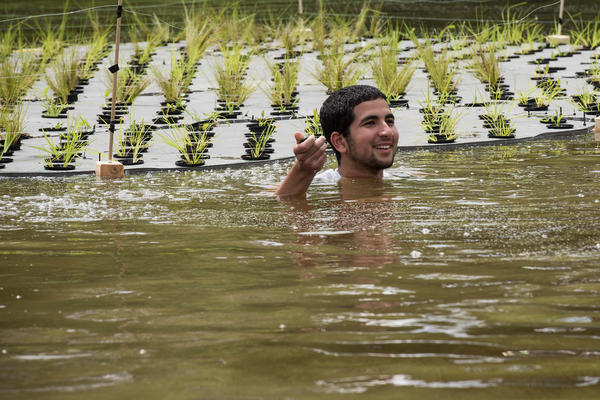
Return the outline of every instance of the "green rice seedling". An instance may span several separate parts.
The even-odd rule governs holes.
[[[549,125],[558,127],[566,121],[566,119],[564,115],[561,110],[556,110],[551,117],[546,117],[541,119],[540,122],[544,123]]]
[[[308,38],[308,34],[302,22],[289,22],[285,23],[279,23],[275,30],[274,34],[280,41],[285,51],[286,57],[293,57],[297,48],[302,52],[304,44]]]
[[[78,60],[73,49],[70,51],[66,51],[51,64],[49,72],[46,72],[45,77],[46,82],[57,98],[63,103],[67,103],[70,92],[74,89],[78,82]]]
[[[132,61],[142,66],[147,65],[150,61],[159,44],[157,38],[152,36],[153,37],[146,38],[142,36],[143,32],[134,31],[130,33],[131,39],[134,44],[134,53],[132,57]]]
[[[505,138],[514,137],[515,130],[510,121],[505,118],[500,118],[493,121],[489,122],[490,127],[488,136],[492,137],[496,137]]]
[[[528,88],[518,91],[516,91],[516,99],[520,105],[527,105],[531,96],[535,89],[534,87],[528,87]]]
[[[360,65],[360,60],[367,51],[371,49],[372,45],[371,43],[348,56],[344,46],[346,39],[345,32],[339,29],[332,32],[332,36],[329,45],[325,48],[321,54],[321,66],[317,68],[315,76],[327,89],[327,92],[330,93],[343,87],[353,85],[360,79],[362,72]]]
[[[119,70],[119,72],[117,76],[118,80],[116,98],[116,102],[124,104],[132,104],[135,99],[150,85],[151,79],[143,74],[134,72],[131,68],[126,67]],[[105,94],[108,98],[112,93],[113,79],[113,74],[106,70],[105,81],[105,85],[107,89]]]
[[[551,80],[541,83],[540,90],[537,96],[535,96],[535,102],[537,107],[544,107],[549,106],[551,102],[562,95],[563,90],[560,86],[560,80]]]
[[[457,137],[456,129],[460,120],[462,116],[459,114],[454,113],[452,108],[447,108],[441,115],[440,128],[439,133],[445,136],[447,140]]]
[[[574,26],[569,32],[572,39],[572,44],[577,47],[590,49],[594,49],[600,46],[600,12],[590,21],[576,20],[571,17],[571,20]]]
[[[453,92],[456,88],[458,84],[456,67],[453,63],[452,59],[449,55],[447,49],[443,49],[440,54],[436,56],[434,51],[430,44],[423,44],[416,42],[418,52],[421,59],[425,65],[426,70],[429,74],[432,85],[440,94],[447,94]]]
[[[478,80],[483,83],[487,83],[491,88],[497,86],[501,78],[501,75],[498,60],[496,56],[496,52],[494,46],[489,46],[485,48],[482,46],[477,46],[473,51],[473,60],[471,66],[470,64],[471,71]]]
[[[256,159],[261,157],[265,151],[267,143],[273,135],[275,131],[275,124],[270,123],[265,126],[260,132],[252,132],[251,138],[247,141],[251,144],[250,151],[250,157]]]
[[[538,42],[542,37],[542,29],[541,25],[537,24],[533,21],[525,19],[527,16],[524,10],[516,11],[513,10],[526,4],[525,2],[516,4],[510,5],[503,10],[502,15],[503,24],[501,26],[503,30],[503,34],[509,44],[520,45],[526,42]]]
[[[468,34],[472,39],[475,44],[481,46],[485,44],[494,42],[498,44],[496,25],[491,26],[491,22],[482,20],[478,20],[475,26],[470,25],[466,25],[465,29]]]
[[[272,74],[273,82],[265,92],[273,105],[277,107],[284,106],[291,106],[294,101],[294,93],[298,82],[299,64],[297,61],[293,61],[286,59],[283,64],[273,64],[266,61],[269,68]]]
[[[184,31],[186,44],[185,45],[185,50],[188,61],[193,64],[197,63],[207,50],[214,42],[215,25],[212,19],[206,17],[209,17],[203,14],[199,15],[193,14],[189,14],[186,8],[185,23],[185,29]]]
[[[16,143],[17,143],[24,134],[23,132],[25,128],[25,110],[22,102],[14,106],[0,106],[0,137],[3,141],[4,152],[8,151]]]
[[[43,132],[47,145],[46,147],[30,146],[33,148],[41,150],[48,155],[44,162],[46,166],[51,167],[56,163],[61,164],[64,169],[82,152],[89,146],[84,138],[83,131],[90,126],[86,119],[79,117],[72,121],[67,122],[67,129],[65,133],[60,135],[60,143],[54,143],[50,138],[45,131]]]
[[[179,151],[182,160],[188,165],[193,166],[202,165],[204,162],[206,150],[210,142],[206,133],[195,135],[193,140],[189,130],[184,126],[179,126],[171,124],[170,123],[168,133],[156,132],[163,142]]]
[[[7,58],[12,54],[13,50],[19,39],[17,30],[14,26],[10,25],[7,30],[0,34],[0,62],[4,61]]]
[[[47,87],[44,92],[44,99],[42,102],[42,106],[44,110],[47,117],[57,117],[62,114],[65,113],[68,108],[68,104],[64,102],[59,98],[53,99],[48,93],[49,88]]]
[[[447,107],[433,115],[424,114],[422,125],[427,133],[429,133],[428,140],[430,143],[434,143],[442,141],[452,141],[456,139],[458,135],[456,129],[462,116],[455,113],[452,107]]]
[[[377,86],[386,96],[388,101],[395,100],[403,96],[409,83],[416,69],[416,64],[413,59],[405,63],[401,68],[398,66],[397,57],[399,50],[399,31],[393,31],[379,43],[377,52],[371,63],[372,72]]]
[[[359,13],[356,17],[355,16],[353,27],[347,40],[351,43],[357,42],[359,40],[366,34],[367,30],[368,19],[370,11],[370,5],[364,2]]]
[[[312,116],[307,116],[305,123],[304,133],[307,135],[312,135],[318,137],[323,135],[322,125],[321,127],[319,110],[315,108]]]
[[[218,99],[226,103],[236,106],[242,105],[254,89],[252,85],[248,84],[244,74],[247,69],[251,55],[244,54],[241,47],[236,45],[229,49],[222,47],[223,57],[223,63],[216,66],[214,75],[218,88]]]
[[[187,72],[187,66],[185,62],[176,58],[175,52],[172,52],[171,68],[168,72],[156,66],[152,66],[152,72],[156,82],[159,86],[167,103],[173,103],[184,94],[191,80]]]
[[[116,156],[119,158],[131,158],[133,165],[137,163],[142,159],[141,155],[141,151],[146,143],[143,139],[141,135],[125,135],[122,130],[122,125],[120,125],[119,134],[117,138],[118,147],[117,145]],[[130,126],[130,133],[131,131],[131,124]]]
[[[324,53],[326,36],[327,36],[326,19],[324,10],[323,5],[321,1],[319,1],[319,11],[316,16],[312,21],[310,28],[312,35],[313,50],[315,50],[322,54]]]
[[[31,55],[23,52],[18,53],[6,59],[0,63],[0,103],[6,105],[15,105],[21,97],[24,96],[38,78],[39,65]]]
[[[59,25],[51,24],[47,19],[45,24],[41,25],[36,21],[36,38],[40,41],[42,54],[41,61],[41,65],[45,65],[52,59],[59,54],[65,45],[65,30],[67,23],[67,14],[68,0],[64,7],[64,12]]]
[[[191,124],[198,127],[194,130],[205,131],[209,131],[219,124],[221,119],[223,119],[221,113],[218,111],[214,111],[209,113],[205,113],[203,117],[202,117],[192,110],[188,109],[185,112],[193,119],[194,123]]]
[[[150,30],[146,30],[148,40],[159,45],[163,45],[169,43],[171,39],[172,34],[171,29],[169,25],[164,23],[160,20],[155,13],[152,18],[152,22]]]
[[[585,113],[600,110],[600,98],[592,92],[590,91],[588,87],[584,87],[578,94],[574,95],[572,99],[569,100],[578,110]]]
[[[378,38],[384,35],[384,30],[387,26],[387,22],[383,16],[384,14],[381,10],[383,3],[379,3],[370,9],[370,16],[366,30],[366,36],[373,38]]]
[[[106,28],[96,27],[94,26],[94,32],[92,38],[87,44],[87,50],[85,56],[78,62],[78,75],[79,79],[84,80],[90,79],[93,76],[96,69],[96,63],[102,59],[107,54],[108,44],[108,31]]]

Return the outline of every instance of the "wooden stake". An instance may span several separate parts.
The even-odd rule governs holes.
[[[570,44],[570,36],[566,35],[562,35],[562,26],[564,10],[564,0],[561,0],[560,4],[558,25],[557,34],[553,35],[546,36],[546,42],[552,46],[563,44]]]
[[[600,117],[596,117],[595,120],[595,127],[593,131],[594,131],[595,140],[599,142],[600,142]]]
[[[559,13],[558,30],[557,35],[562,35],[562,25],[564,9],[564,0],[561,0],[560,4]]]
[[[301,16],[303,13],[303,5],[302,0],[298,0],[298,12]]]
[[[116,37],[115,48],[115,64],[108,69],[113,75],[113,82],[111,108],[111,115],[109,125],[109,138],[108,161],[98,161],[96,165],[96,175],[100,178],[104,178],[108,179],[113,178],[120,178],[124,177],[124,167],[120,162],[112,161],[115,124],[116,99],[118,82],[118,72],[119,68],[118,64],[119,58],[120,38],[121,24],[122,6],[123,0],[118,0],[117,11]]]

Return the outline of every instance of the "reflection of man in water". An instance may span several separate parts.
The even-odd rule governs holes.
[[[303,141],[302,133],[296,132],[295,137],[298,143],[293,150],[297,160],[275,193],[279,196],[292,196],[304,194],[314,179],[338,180],[342,178],[368,178],[381,180],[384,169],[392,165],[398,142],[398,133],[395,126],[394,117],[383,93],[373,86],[357,85],[340,89],[328,97],[321,107],[320,117],[325,139],[312,136]],[[317,175],[324,165],[326,158],[326,138],[336,154],[339,169],[326,171]]]

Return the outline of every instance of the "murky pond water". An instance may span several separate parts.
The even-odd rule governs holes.
[[[400,153],[392,170],[395,176],[376,186],[359,182],[312,187],[307,202],[279,203],[267,193],[285,174],[289,163],[242,170],[131,176],[120,182],[98,182],[90,176],[55,179],[0,179],[0,398],[15,399],[47,398],[62,399],[286,399],[353,398],[384,399],[597,398],[600,388],[600,150],[590,134],[570,140],[436,152]],[[415,175],[402,174],[407,166]]]

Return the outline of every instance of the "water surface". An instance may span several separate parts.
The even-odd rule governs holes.
[[[289,168],[289,163],[239,170],[130,176],[119,182],[99,182],[92,176],[45,179],[0,179],[0,397],[14,399],[104,399],[127,398],[166,399],[398,399],[483,398],[596,399],[600,391],[600,157],[600,150],[590,134],[570,140],[436,152],[400,153],[391,171],[395,176],[381,184],[358,182],[312,187],[306,202],[278,203],[269,193]]]

